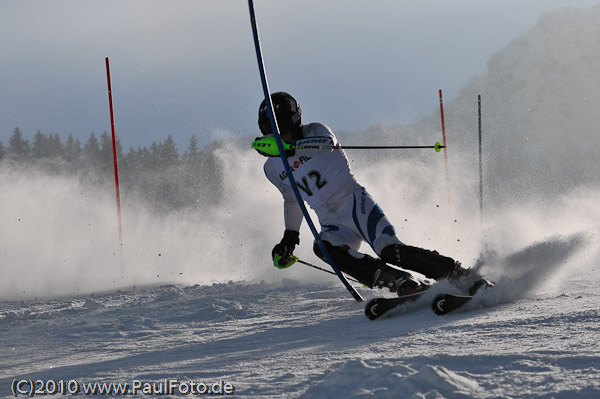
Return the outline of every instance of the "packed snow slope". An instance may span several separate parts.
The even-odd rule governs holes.
[[[14,380],[76,380],[80,382],[150,383],[173,379],[184,382],[232,384],[238,398],[596,398],[600,396],[599,302],[600,215],[597,147],[589,144],[599,125],[597,110],[600,79],[599,45],[600,6],[585,11],[563,10],[550,14],[490,60],[488,75],[475,78],[446,108],[449,141],[450,193],[446,191],[443,157],[435,153],[348,153],[358,180],[367,187],[396,226],[400,238],[407,243],[437,250],[476,268],[499,284],[459,312],[440,317],[429,311],[428,297],[397,310],[396,316],[371,322],[363,314],[363,304],[354,301],[335,277],[299,264],[282,271],[270,266],[270,250],[284,232],[280,194],[263,178],[262,159],[247,146],[240,148],[233,142],[214,151],[222,166],[223,196],[219,203],[199,202],[199,208],[159,215],[143,202],[143,193],[130,193],[123,187],[123,247],[118,242],[114,192],[85,179],[57,175],[47,170],[4,162],[0,167],[0,300],[0,397],[10,397]],[[342,142],[368,138],[382,141],[415,140],[429,143],[439,140],[439,119],[435,116],[413,127],[376,127],[359,136],[339,134]],[[476,94],[484,97],[485,169],[483,214],[479,214],[476,113]],[[312,235],[304,226],[296,256],[322,266],[312,253]],[[430,295],[453,288],[442,282]],[[357,287],[367,297],[384,294]]]
[[[287,279],[276,284],[235,282],[205,286],[165,286],[80,297],[2,302],[0,324],[2,346],[0,384],[3,397],[8,397],[13,379],[53,380],[74,379],[83,384],[96,382],[139,383],[162,382],[165,378],[208,385],[223,381],[235,387],[234,396],[246,398],[576,398],[596,398],[600,392],[600,351],[597,344],[600,322],[598,286],[600,275],[597,265],[598,241],[582,234],[542,241],[490,265],[491,269],[501,267],[517,276],[513,281],[502,279],[496,288],[459,313],[438,317],[429,310],[427,301],[411,304],[395,317],[370,322],[362,313],[362,304],[352,301],[338,282],[304,283]],[[562,274],[558,282],[551,279]]]

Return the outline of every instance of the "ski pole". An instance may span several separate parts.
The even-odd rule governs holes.
[[[286,269],[290,267],[297,262],[313,268],[336,276],[336,273],[331,271],[299,259],[298,257],[292,254],[290,258],[289,257],[289,262],[284,265],[280,265],[281,255],[274,255],[274,266],[279,269]],[[351,277],[347,277],[348,280],[361,284],[359,281]]]
[[[330,150],[351,149],[435,149],[436,152],[440,152],[442,148],[446,148],[440,142],[436,142],[434,145],[424,146],[353,146],[331,145],[298,145],[282,142],[284,150],[299,149],[314,149],[321,150],[326,149]],[[277,144],[274,137],[265,137],[256,139],[252,143],[252,148],[269,155],[278,156],[279,154],[279,150],[276,144]]]
[[[320,267],[310,263],[304,261],[300,259],[297,259],[297,262],[316,269],[327,273],[335,275],[335,273],[331,271]],[[348,280],[361,284],[359,281],[351,277],[347,277]]]
[[[353,149],[435,149],[437,153],[446,146],[442,146],[438,141],[435,145],[423,146],[345,146],[339,145],[327,146],[305,145],[290,145],[291,149]]]

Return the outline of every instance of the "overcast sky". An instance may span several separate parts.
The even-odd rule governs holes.
[[[70,133],[84,143],[92,132],[110,131],[105,63],[105,56],[110,58],[117,135],[125,146],[147,146],[171,134],[183,151],[194,133],[202,143],[218,137],[255,134],[258,104],[263,99],[246,0],[0,0],[0,81],[0,140],[5,146],[17,125],[30,141],[39,129],[46,134],[59,133],[64,139]],[[271,91],[288,91],[301,102],[304,122],[322,121],[336,130],[361,130],[378,123],[391,124],[412,122],[431,113],[438,106],[437,89],[443,89],[446,101],[451,100],[472,76],[486,73],[487,60],[517,36],[531,28],[543,13],[567,6],[585,8],[598,4],[600,0],[375,0],[371,1],[337,0],[255,0],[255,7]]]

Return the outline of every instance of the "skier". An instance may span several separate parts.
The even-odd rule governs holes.
[[[286,151],[288,162],[302,197],[317,214],[321,227],[320,237],[338,268],[370,288],[387,288],[401,296],[422,291],[428,288],[430,282],[418,279],[404,269],[415,271],[433,279],[447,278],[466,281],[469,286],[482,278],[477,273],[462,267],[459,262],[433,251],[406,245],[396,236],[396,231],[382,210],[365,189],[355,179],[344,151],[340,149],[293,149]],[[293,264],[293,251],[299,243],[299,233],[303,215],[292,189],[281,158],[262,152],[257,148],[258,153],[268,157],[264,165],[265,176],[279,189],[284,199],[284,217],[285,229],[282,240],[271,250],[275,267],[284,268]],[[301,106],[290,94],[283,92],[272,93],[271,98],[282,140],[286,143],[300,145],[339,145],[337,139],[329,127],[321,123],[301,124]],[[259,108],[258,126],[264,137],[273,134],[264,99]],[[363,242],[368,243],[379,259],[357,251]],[[317,256],[328,262],[315,241],[313,249]]]

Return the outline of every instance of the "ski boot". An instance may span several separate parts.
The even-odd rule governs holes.
[[[430,288],[431,283],[426,280],[420,281],[410,274],[406,277],[401,277],[395,281],[396,288],[396,292],[398,296],[402,296],[414,294],[424,291]]]
[[[393,244],[385,247],[381,252],[381,259],[390,264],[422,274],[433,279],[438,279],[447,277],[451,271],[455,268],[455,262],[452,258],[441,255],[436,251],[432,251],[417,247],[398,244]]]
[[[414,277],[411,273],[407,272],[386,264],[381,260],[375,273],[372,286],[382,288],[388,288],[391,292],[395,292],[399,297],[413,294],[424,291],[430,287],[429,281],[420,281]]]
[[[484,278],[478,273],[472,269],[463,268],[461,263],[459,261],[455,261],[455,267],[449,275],[449,281],[460,289],[468,293],[468,295],[472,296],[481,289],[486,289],[493,286],[494,283]]]

